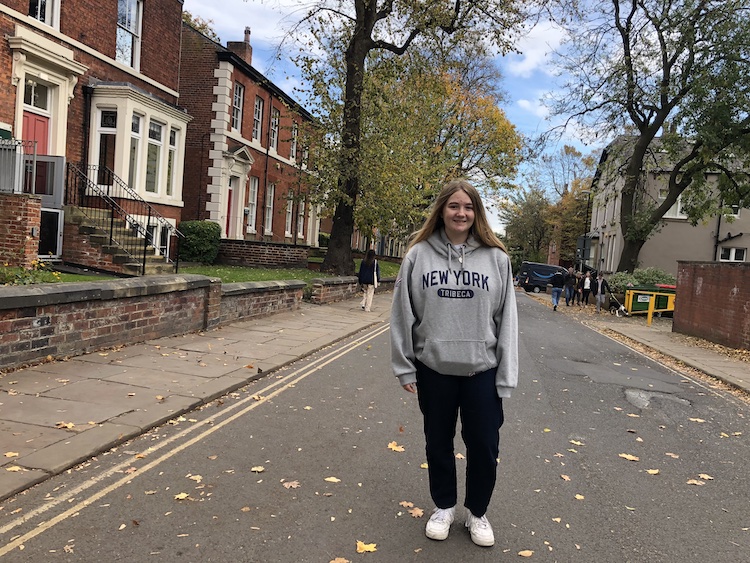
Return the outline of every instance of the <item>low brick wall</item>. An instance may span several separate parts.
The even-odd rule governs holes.
[[[298,309],[303,297],[303,292],[306,285],[303,281],[296,280],[284,281],[252,282],[225,284],[222,289],[220,313],[220,324],[228,324],[235,321]]]
[[[342,276],[344,277],[318,278],[311,280],[312,288],[310,297],[310,301],[315,304],[324,304],[349,299],[354,297],[359,294],[358,287],[358,278],[355,276]],[[386,292],[392,290],[395,282],[395,278],[383,278],[376,289],[376,293]]]
[[[299,308],[304,286],[303,282],[263,282],[222,285],[219,279],[190,274],[154,276],[99,282],[0,287],[0,368],[11,368],[44,360],[82,354],[118,345],[128,345],[156,338],[205,330],[236,321]]]
[[[673,323],[673,331],[701,338],[733,348],[750,349],[750,263],[693,262],[679,261],[678,266],[677,285]]]
[[[39,243],[39,235],[41,220],[41,197],[33,195],[0,193],[0,264],[7,264],[11,266],[18,266],[28,269],[32,267],[32,262],[38,259]]]
[[[219,253],[216,262],[220,264],[282,268],[307,268],[309,246],[267,242],[223,239],[220,244]]]

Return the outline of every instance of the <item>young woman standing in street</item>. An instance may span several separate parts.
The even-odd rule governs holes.
[[[490,228],[479,193],[466,180],[454,180],[445,185],[436,199],[428,219],[414,236],[399,272],[395,286],[391,316],[392,370],[405,390],[417,394],[424,421],[430,492],[436,507],[427,523],[425,533],[430,539],[443,540],[447,538],[454,518],[457,501],[457,481],[454,440],[459,412],[462,425],[461,433],[466,449],[465,524],[475,545],[486,546],[494,545],[494,534],[486,516],[496,480],[500,428],[503,423],[503,398],[508,398],[518,382],[518,329],[516,303],[510,261],[503,245]]]

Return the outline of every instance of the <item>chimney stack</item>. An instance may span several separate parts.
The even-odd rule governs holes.
[[[252,48],[250,44],[251,27],[245,27],[244,32],[244,41],[235,41],[227,42],[227,48],[244,60],[247,64],[252,65]]]

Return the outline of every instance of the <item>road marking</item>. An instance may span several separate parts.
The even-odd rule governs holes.
[[[349,352],[389,330],[389,323],[386,324],[315,360],[310,364],[287,375],[254,394],[210,417],[182,431],[161,443],[146,450],[149,454],[162,448],[206,425],[213,424],[210,428],[166,452],[160,457],[149,462],[145,465],[85,499],[49,520],[41,523],[31,531],[16,538],[0,548],[1,557],[107,495],[191,446],[199,442],[224,426],[230,423],[270,400]],[[0,527],[0,534],[4,534],[16,527],[78,495],[82,492],[132,465],[134,461],[130,458],[98,476],[94,477],[72,490],[68,491],[46,504]],[[249,402],[251,404],[222,421],[215,424],[217,419]]]

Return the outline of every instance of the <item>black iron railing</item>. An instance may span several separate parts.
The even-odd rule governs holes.
[[[101,232],[107,235],[109,244],[118,248],[129,256],[131,263],[141,264],[141,274],[145,274],[148,255],[161,254],[167,262],[172,262],[177,272],[179,241],[183,235],[147,202],[108,168],[94,165],[83,166],[67,163],[65,204],[76,206]]]

